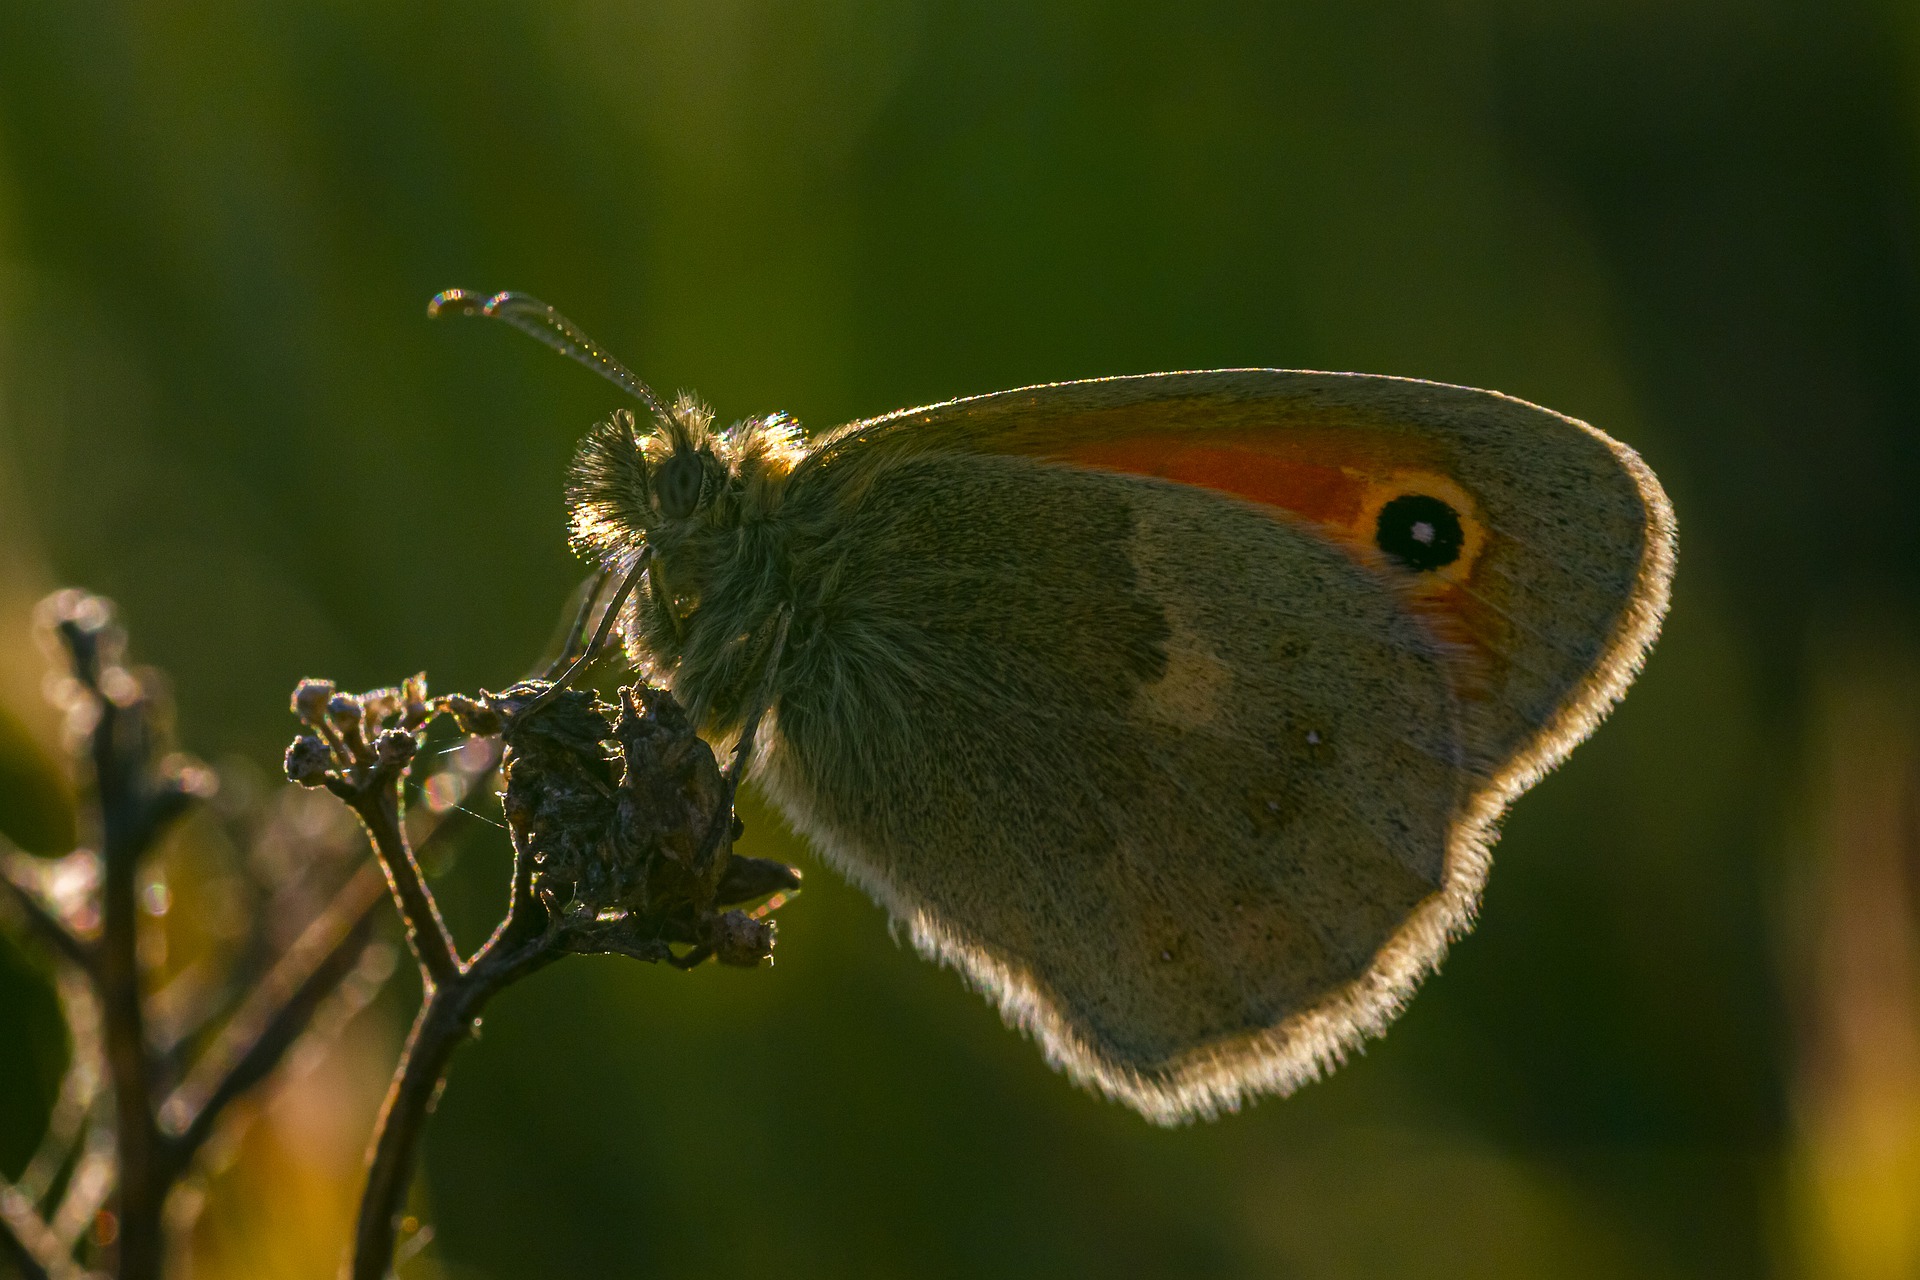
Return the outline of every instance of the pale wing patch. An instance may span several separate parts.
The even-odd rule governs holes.
[[[1166,670],[1161,679],[1141,686],[1135,696],[1134,713],[1145,719],[1188,731],[1203,727],[1216,720],[1223,698],[1232,683],[1232,672],[1200,635],[1177,619],[1169,618],[1171,634],[1166,643]]]

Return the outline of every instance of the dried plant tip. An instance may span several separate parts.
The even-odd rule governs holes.
[[[297,685],[291,700],[291,710],[304,723],[315,726],[327,710],[329,701],[334,695],[335,685],[328,680],[304,679]]]
[[[97,685],[102,696],[119,708],[131,708],[141,701],[146,692],[139,678],[122,666],[109,664],[100,671]]]
[[[398,717],[404,709],[400,690],[388,686],[359,694],[364,724],[370,734],[389,721]]]
[[[708,935],[706,942],[720,963],[740,967],[755,967],[763,961],[771,959],[775,936],[774,923],[769,920],[756,920],[742,911],[728,911],[710,919],[706,931]]]
[[[81,684],[97,695],[101,669],[117,665],[125,647],[125,636],[114,624],[114,606],[108,599],[72,588],[54,593],[42,600],[35,610],[36,629],[48,656],[69,662]]]
[[[400,729],[389,729],[379,735],[374,745],[376,761],[380,766],[391,768],[403,767],[411,761],[417,749],[417,742],[410,732]]]
[[[331,750],[323,740],[313,735],[302,735],[295,738],[287,750],[284,761],[286,776],[292,781],[305,787],[316,787],[324,784],[329,770],[334,763]]]
[[[501,715],[495,710],[461,694],[451,694],[444,699],[444,705],[462,733],[476,737],[488,737],[500,734],[504,727]]]
[[[220,787],[220,775],[212,768],[184,753],[173,752],[159,762],[159,773],[176,790],[182,794],[200,799],[209,799],[218,794]]]
[[[400,691],[402,727],[411,730],[416,729],[426,724],[433,714],[433,708],[429,700],[427,677],[423,671],[403,681]]]
[[[49,630],[69,628],[84,634],[93,634],[102,630],[112,621],[113,605],[108,599],[76,588],[67,588],[53,593],[42,600],[34,611],[36,624]]]
[[[320,727],[324,735],[331,731],[339,736],[346,752],[356,763],[367,763],[373,756],[368,729],[377,730],[380,722],[377,714],[370,714],[372,695],[355,695],[342,692],[333,695],[328,701],[325,721]]]

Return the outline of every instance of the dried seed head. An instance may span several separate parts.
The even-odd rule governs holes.
[[[774,923],[769,920],[757,920],[740,911],[729,911],[709,919],[707,944],[712,947],[716,959],[721,963],[739,967],[755,967],[763,961],[771,959],[775,936]]]
[[[301,735],[293,740],[285,755],[284,764],[286,775],[290,780],[303,786],[316,787],[323,784],[333,763],[332,752],[324,741],[313,735]]]
[[[377,763],[385,767],[403,767],[412,760],[418,744],[412,734],[402,729],[389,729],[379,735],[374,745]]]

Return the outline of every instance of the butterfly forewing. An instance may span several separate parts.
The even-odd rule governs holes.
[[[1631,450],[1578,421],[1497,393],[1401,378],[1270,370],[1231,370],[1104,379],[1009,391],[901,413],[846,428],[820,452],[820,458],[948,448],[1052,458],[1195,485],[1289,513],[1395,582],[1438,639],[1454,651],[1454,682],[1466,705],[1468,748],[1474,769],[1505,788],[1521,787],[1566,754],[1625,690],[1664,613],[1674,537],[1672,511],[1651,472]],[[1430,496],[1451,508],[1462,526],[1462,544],[1445,564],[1412,570],[1381,547],[1382,522],[1396,498]]]

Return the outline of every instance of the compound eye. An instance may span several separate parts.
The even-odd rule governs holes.
[[[1392,499],[1380,510],[1375,533],[1376,544],[1383,553],[1406,568],[1419,572],[1429,572],[1445,567],[1459,558],[1465,541],[1465,535],[1459,515],[1447,502],[1427,494],[1409,493]]]
[[[656,475],[654,490],[662,513],[671,518],[685,518],[692,515],[697,508],[702,488],[703,468],[698,457],[691,453],[676,451],[667,460]]]

